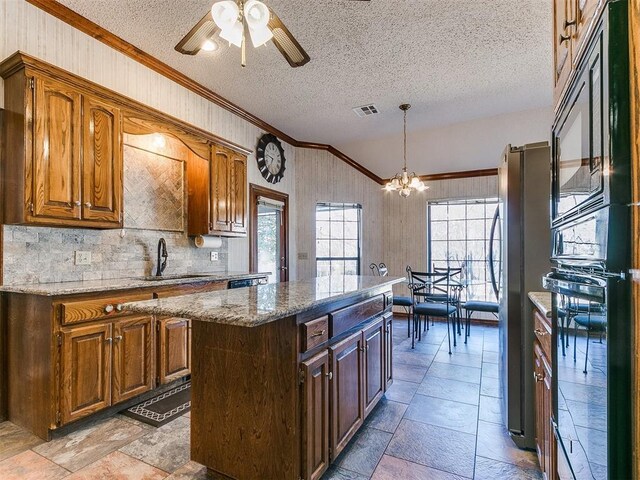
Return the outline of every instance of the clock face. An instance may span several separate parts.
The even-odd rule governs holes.
[[[282,157],[280,151],[277,146],[273,143],[269,143],[265,148],[265,161],[268,171],[273,175],[279,174],[282,164]]]
[[[285,169],[285,163],[284,150],[279,140],[273,134],[265,134],[260,139],[257,147],[256,158],[259,170],[266,181],[273,184],[277,183],[283,178]]]

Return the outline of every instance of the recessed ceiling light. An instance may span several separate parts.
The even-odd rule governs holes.
[[[218,49],[218,44],[212,40],[208,39],[203,42],[201,49],[208,52],[214,51]]]

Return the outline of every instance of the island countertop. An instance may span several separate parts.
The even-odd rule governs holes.
[[[161,299],[126,303],[124,307],[130,311],[154,315],[187,318],[192,320],[247,327],[256,327],[283,318],[295,315],[338,300],[402,282],[404,277],[346,276],[333,276],[331,277],[319,277],[308,280],[262,285],[237,289],[194,294]]]

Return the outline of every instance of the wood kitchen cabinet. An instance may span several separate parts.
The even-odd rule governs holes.
[[[364,390],[363,394],[365,403],[365,416],[370,413],[384,393],[385,387],[385,320],[381,318],[363,331],[364,357]]]
[[[155,339],[153,329],[154,321],[152,316],[135,316],[116,322],[113,327],[113,372],[112,395],[113,403],[118,403],[154,389],[154,367]]]
[[[236,237],[247,235],[247,157],[228,148],[215,144],[211,147],[210,162],[197,158],[192,159],[187,166],[187,175],[189,186],[188,234],[192,236],[199,235],[215,235]]]
[[[119,108],[97,98],[89,92],[24,67],[19,69],[0,72],[5,80],[5,97],[8,120],[3,127],[3,134],[12,140],[6,143],[3,178],[4,204],[4,222],[11,224],[36,224],[67,227],[116,228],[122,226],[122,166],[121,113]]]
[[[328,350],[324,351],[301,364],[305,380],[303,387],[303,423],[302,427],[303,439],[302,478],[310,480],[319,479],[330,464],[329,436],[329,417],[330,413],[329,392],[329,379],[333,375],[329,373],[329,357]]]
[[[333,376],[331,386],[331,400],[332,404],[331,411],[331,457],[333,461],[342,451],[348,442],[363,423],[365,414],[364,407],[363,369],[364,365],[364,345],[362,332],[358,331],[330,348],[331,358],[331,369]]]
[[[608,0],[553,0],[554,31],[554,104],[558,106],[573,74],[577,71],[590,36],[596,21]]]
[[[557,479],[556,456],[556,442],[553,427],[553,399],[551,358],[552,352],[552,329],[550,320],[539,310],[534,308],[533,313],[535,339],[533,349],[534,353],[533,374],[535,381],[535,427],[536,451],[544,479],[553,480]]]
[[[111,369],[112,347],[112,324],[100,324],[98,325],[64,328],[61,332],[61,382],[60,423],[68,423],[105,408],[111,405]]]
[[[393,381],[393,317],[390,315],[385,318],[385,340],[384,344],[385,354],[385,391],[392,385]]]
[[[160,318],[157,323],[158,327],[158,384],[165,384],[189,374],[191,369],[191,325],[190,320],[179,318]]]

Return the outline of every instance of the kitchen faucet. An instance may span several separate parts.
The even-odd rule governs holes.
[[[167,261],[168,255],[166,242],[164,238],[160,238],[158,243],[157,264],[156,276],[161,276],[165,269],[167,265]]]

